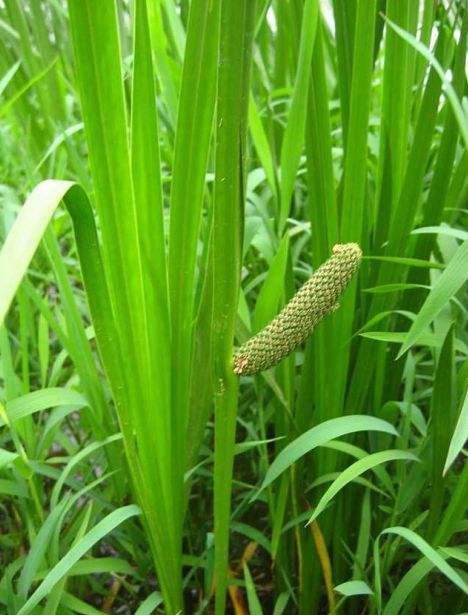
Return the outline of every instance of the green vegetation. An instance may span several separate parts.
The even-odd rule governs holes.
[[[467,271],[468,131],[465,70],[468,15],[464,0],[0,0],[0,612],[8,615],[53,614],[245,613],[458,614],[466,607],[468,469],[465,463],[468,416]]]

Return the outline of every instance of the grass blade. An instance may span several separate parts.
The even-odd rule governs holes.
[[[334,590],[342,595],[347,597],[351,596],[360,595],[372,595],[373,593],[369,586],[365,582],[357,580],[349,581],[335,586]]]
[[[468,586],[460,576],[444,559],[440,554],[415,532],[407,528],[396,526],[394,527],[388,528],[381,532],[380,536],[387,534],[395,534],[400,536],[406,540],[416,548],[443,574],[453,583],[457,586],[464,592],[468,594]]]
[[[299,459],[308,452],[334,439],[344,435],[361,431],[381,431],[393,435],[397,435],[393,426],[385,421],[371,416],[350,415],[329,420],[307,431],[285,447],[276,458],[269,468],[261,486],[262,490],[274,481],[278,476]]]
[[[431,65],[435,70],[439,76],[443,84],[445,93],[451,105],[454,115],[457,120],[462,138],[467,149],[468,147],[468,124],[466,114],[451,83],[448,79],[444,70],[437,59],[426,46],[409,33],[400,28],[398,25],[387,19],[386,21],[393,30],[409,44],[415,48]]]
[[[368,455],[363,459],[359,460],[344,470],[327,490],[314,509],[313,513],[308,523],[312,523],[326,507],[333,497],[346,485],[364,472],[380,464],[398,460],[407,460],[418,461],[417,457],[411,453],[399,450],[387,450]]]
[[[458,291],[466,281],[466,272],[468,269],[468,240],[461,244],[443,272],[437,280],[412,324],[404,339],[403,343],[398,355],[399,358],[412,347],[425,332],[427,328],[436,317],[442,309]]]
[[[460,413],[451,439],[443,471],[444,476],[446,474],[455,460],[462,450],[468,438],[468,392],[464,398]]]
[[[249,613],[252,615],[263,615],[263,613],[260,602],[256,592],[254,583],[250,572],[247,564],[244,563],[243,567],[246,586],[247,592],[247,596],[249,608]]]
[[[136,505],[128,505],[115,510],[103,519],[68,551],[68,552],[46,576],[39,586],[18,612],[18,615],[26,615],[31,612],[34,608],[54,587],[68,572],[73,565],[95,544],[119,525],[132,516],[139,515],[141,511]]]

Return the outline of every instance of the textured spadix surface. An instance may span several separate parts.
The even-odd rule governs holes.
[[[302,343],[310,334],[323,317],[338,307],[337,301],[359,267],[362,255],[359,245],[355,243],[334,245],[332,256],[318,268],[312,276],[299,290],[278,316],[239,349],[234,358],[234,373],[239,374],[254,374],[273,367]]]

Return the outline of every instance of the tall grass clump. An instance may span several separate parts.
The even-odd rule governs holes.
[[[50,0],[0,0],[0,604],[8,615],[35,613],[300,613],[462,613],[468,590],[465,573],[467,394],[466,280],[468,272],[466,58],[468,15],[464,0]]]

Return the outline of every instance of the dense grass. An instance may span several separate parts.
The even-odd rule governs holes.
[[[465,68],[468,15],[464,1],[403,0],[67,0],[0,0],[0,611],[12,615],[35,613],[253,613],[462,613],[468,591],[466,521],[468,478],[464,448],[468,433],[467,409],[468,133]],[[271,370],[252,376],[235,376],[232,361],[234,350],[266,325],[340,243],[357,242],[365,253],[359,272],[341,298],[339,308],[323,320],[306,343]]]

